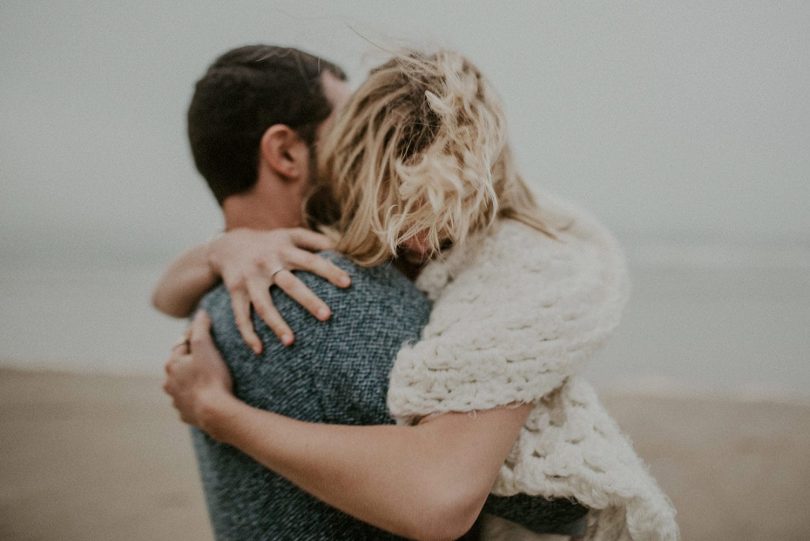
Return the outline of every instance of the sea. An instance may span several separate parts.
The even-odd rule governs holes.
[[[810,249],[806,246],[732,248],[721,246],[630,245],[626,246],[633,288],[621,324],[605,348],[592,359],[585,372],[598,388],[644,393],[732,395],[737,398],[810,401]],[[74,264],[58,265],[18,260],[4,263],[0,277],[0,367],[28,370],[45,370],[159,377],[172,343],[180,336],[187,322],[161,315],[150,304],[150,292],[167,261],[160,259],[121,262],[113,259],[88,266]]]

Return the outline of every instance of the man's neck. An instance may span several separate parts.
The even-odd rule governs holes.
[[[299,210],[288,207],[282,208],[268,201],[264,201],[259,198],[236,197],[232,196],[226,199],[222,206],[225,222],[225,229],[246,228],[252,229],[267,230],[279,228],[289,228],[302,226],[303,221]]]

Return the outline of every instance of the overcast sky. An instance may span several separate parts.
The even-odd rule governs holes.
[[[386,57],[376,45],[450,46],[464,52],[487,74],[506,102],[512,139],[525,176],[534,184],[583,201],[624,239],[685,239],[727,242],[806,242],[810,231],[810,31],[809,2],[475,2],[295,2],[3,2],[0,7],[0,245],[6,263],[37,255],[66,262],[98,257],[125,261],[164,257],[191,242],[207,238],[220,226],[217,207],[193,169],[185,138],[184,114],[193,84],[216,55],[236,45],[260,42],[300,46],[344,65],[356,86],[368,69]]]

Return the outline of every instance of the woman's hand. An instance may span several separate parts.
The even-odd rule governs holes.
[[[262,349],[262,344],[253,327],[250,315],[251,304],[258,315],[279,338],[284,345],[291,345],[294,339],[293,333],[274,306],[269,290],[272,285],[276,285],[320,320],[326,320],[332,315],[329,307],[293,274],[291,270],[305,270],[322,277],[338,287],[348,287],[351,282],[349,275],[335,264],[311,252],[333,248],[332,242],[324,235],[302,228],[263,231],[244,229],[235,229],[225,233],[209,243],[208,262],[212,271],[221,277],[230,294],[236,324],[244,340],[258,354]]]
[[[187,334],[186,341],[175,346],[170,357],[165,364],[166,379],[163,386],[164,391],[171,396],[174,406],[180,414],[182,421],[205,430],[210,423],[208,421],[221,405],[230,400],[235,400],[232,393],[232,382],[230,374],[210,335],[211,322],[209,316],[202,310],[196,314]]]

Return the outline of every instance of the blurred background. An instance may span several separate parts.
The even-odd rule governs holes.
[[[185,324],[157,314],[149,305],[150,289],[170,257],[222,228],[218,207],[194,169],[185,137],[185,113],[195,81],[218,54],[238,45],[262,42],[300,47],[340,64],[355,85],[396,46],[453,47],[470,57],[490,79],[506,104],[512,143],[525,177],[535,186],[577,200],[592,210],[619,238],[629,259],[633,289],[621,327],[588,372],[681,513],[685,539],[810,539],[810,522],[805,517],[810,471],[810,105],[810,4],[802,2],[413,2],[295,0],[219,2],[1,2],[0,7],[0,377],[0,539],[195,539],[210,536],[186,434],[158,389],[164,359]],[[56,529],[39,525],[44,515]]]

